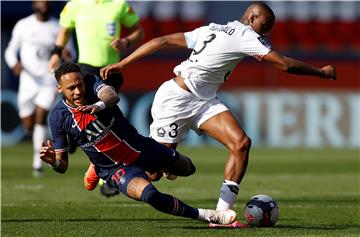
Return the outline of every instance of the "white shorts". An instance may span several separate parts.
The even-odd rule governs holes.
[[[199,127],[208,119],[229,109],[216,98],[208,100],[202,100],[195,96],[194,94],[183,89],[176,84],[174,80],[169,80],[162,84],[156,92],[151,111],[153,122],[150,126],[150,136],[157,141],[161,143],[177,143],[187,135],[190,129],[192,129],[200,135]]]
[[[50,74],[45,78],[37,78],[31,75],[25,71],[22,71],[20,77],[19,89],[18,94],[18,103],[19,113],[20,119],[31,115],[34,113],[36,106],[40,107],[47,110],[50,110],[56,98],[57,93],[56,88],[56,81],[54,77]]]

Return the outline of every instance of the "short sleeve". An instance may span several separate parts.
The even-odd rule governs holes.
[[[123,12],[121,16],[121,24],[129,28],[135,25],[140,20],[139,16],[135,13],[134,9],[126,2],[124,2],[123,8]]]
[[[268,42],[266,38],[262,37],[255,32],[251,30],[252,31],[247,31],[242,38],[241,43],[241,53],[251,56],[255,58],[261,62],[262,58],[272,50],[270,43]]]
[[[75,28],[75,13],[76,9],[75,2],[71,1],[67,3],[63,9],[60,14],[60,18],[59,22],[62,27],[67,28],[71,28],[71,29]]]
[[[108,85],[103,82],[105,81],[102,80],[97,76],[93,74],[89,74],[85,76],[88,77],[93,77],[91,78],[86,78],[84,79],[88,82],[87,84],[91,87],[89,88],[92,93],[92,95],[98,97],[99,99],[99,94],[103,88],[108,87]]]
[[[193,49],[195,47],[196,43],[202,32],[206,30],[209,27],[207,26],[202,26],[204,27],[196,28],[195,30],[188,32],[184,33],[185,38],[187,46],[189,49]]]

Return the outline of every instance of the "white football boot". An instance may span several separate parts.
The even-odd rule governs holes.
[[[199,213],[198,220],[212,223],[217,224],[223,224],[221,225],[229,224],[235,221],[236,217],[236,212],[232,210],[228,209],[229,210],[221,210],[203,209],[199,208]]]

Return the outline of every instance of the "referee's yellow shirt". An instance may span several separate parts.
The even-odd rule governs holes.
[[[123,0],[72,0],[66,4],[60,15],[60,24],[62,27],[75,29],[79,53],[79,63],[84,63],[96,67],[102,67],[108,64],[119,62],[120,54],[112,48],[110,44],[113,38],[120,37],[121,29],[121,25],[128,27],[134,26],[139,20],[139,18],[130,6]]]

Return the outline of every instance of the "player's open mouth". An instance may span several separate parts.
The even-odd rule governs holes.
[[[79,103],[84,103],[84,98],[82,97],[76,97],[78,98],[74,98],[74,102]]]

